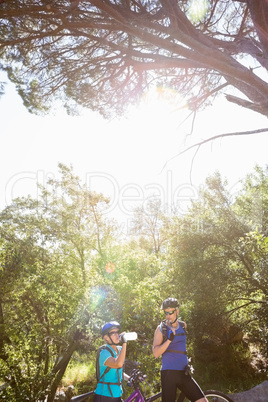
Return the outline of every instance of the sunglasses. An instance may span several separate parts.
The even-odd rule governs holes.
[[[114,335],[117,334],[118,336],[120,332],[118,331],[112,331],[114,332],[109,332],[109,335]]]
[[[166,315],[170,315],[175,314],[173,313],[177,310],[174,310],[170,312],[164,311],[165,316]]]

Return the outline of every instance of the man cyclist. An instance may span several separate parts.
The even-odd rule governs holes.
[[[99,349],[97,355],[96,367],[97,379],[98,383],[95,392],[93,402],[122,402],[121,396],[123,392],[122,385],[123,367],[126,356],[126,346],[127,342],[124,336],[125,333],[120,334],[120,325],[117,321],[107,322],[102,328],[101,334],[106,344]],[[123,342],[122,346],[119,346],[120,341]],[[125,374],[123,374],[125,378],[129,377]]]
[[[188,361],[186,347],[186,332],[185,334],[186,324],[183,322],[178,320],[179,306],[177,299],[173,298],[168,298],[163,301],[161,308],[164,312],[166,319],[157,328],[154,335],[153,348],[153,353],[156,358],[162,356],[161,376],[162,398],[162,402],[174,402],[176,399],[176,393],[178,387],[188,399],[193,402],[209,402],[200,387],[192,377],[189,372]]]

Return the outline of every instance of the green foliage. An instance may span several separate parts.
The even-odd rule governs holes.
[[[1,391],[2,397],[8,394],[10,401],[14,398],[18,401],[18,395],[23,395],[22,400],[42,400],[44,393],[48,394],[48,401],[52,401],[57,388],[74,351],[85,348],[89,341],[94,335],[94,319],[88,306],[88,292],[98,281],[98,276],[92,277],[90,273],[96,259],[96,250],[101,256],[103,244],[111,231],[106,228],[100,213],[101,204],[106,202],[103,197],[80,188],[79,181],[66,166],[60,165],[62,180],[50,181],[51,191],[43,189],[42,200],[18,199],[1,213],[1,233],[2,239],[0,295],[1,328],[0,347],[2,361],[0,378],[7,378],[9,386]],[[21,363],[14,366],[14,359]]]
[[[237,199],[231,202],[231,197],[225,189],[225,185],[217,174],[207,180],[207,186],[200,194],[200,199],[194,203],[188,213],[181,220],[176,219],[170,231],[172,245],[171,250],[171,257],[174,264],[173,273],[177,287],[181,286],[184,290],[184,299],[191,300],[191,309],[188,322],[191,339],[194,339],[194,358],[208,368],[208,364],[213,367],[209,373],[212,377],[212,372],[220,374],[229,381],[239,373],[239,364],[235,365],[238,355],[243,362],[243,354],[248,354],[251,342],[258,337],[259,341],[258,347],[263,356],[263,362],[267,353],[267,260],[267,235],[265,227],[259,225],[257,231],[252,218],[256,213],[252,196],[254,192],[264,201],[258,213],[263,216],[267,217],[267,176],[257,167],[255,177],[255,186],[248,186],[251,181],[248,177],[245,188]],[[233,363],[233,371],[230,367],[228,376],[223,370],[222,366],[218,366],[219,371],[215,369],[213,361],[213,349],[223,351],[217,356],[224,365],[229,358]],[[249,343],[244,345],[244,349],[234,356],[230,351],[230,344],[242,341],[242,337],[247,337]],[[243,373],[253,379],[251,365],[247,360],[247,369],[243,365]],[[211,349],[204,352],[209,341]],[[250,201],[253,208],[249,211]],[[258,329],[260,333],[256,336]]]
[[[64,264],[59,261],[46,262],[46,266],[40,263],[30,266],[25,266],[24,274],[14,288],[11,300],[6,299],[7,294],[2,292],[1,297],[4,319],[4,334],[6,341],[2,347],[3,362],[1,378],[12,378],[11,382],[15,400],[19,400],[17,395],[25,395],[21,400],[26,400],[27,391],[29,400],[36,400],[45,390],[54,377],[54,369],[63,357],[68,348],[68,344],[72,338],[71,333],[77,330],[71,327],[75,326],[74,317],[78,314],[77,310],[82,296],[81,290],[76,291],[76,275]]]

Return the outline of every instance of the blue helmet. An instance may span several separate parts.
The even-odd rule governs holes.
[[[118,329],[120,332],[120,324],[118,322],[114,321],[110,321],[103,325],[101,332],[102,337],[107,334],[113,329]]]

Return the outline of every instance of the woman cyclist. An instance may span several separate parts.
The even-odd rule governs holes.
[[[102,328],[101,334],[105,342],[103,346],[98,349],[96,365],[97,383],[93,402],[122,402],[121,396],[123,392],[122,385],[123,367],[126,355],[126,346],[127,342],[124,336],[124,333],[120,334],[120,324],[114,320],[106,323]],[[119,346],[120,341],[123,342],[122,346]],[[125,373],[123,377],[128,378]]]
[[[161,308],[164,312],[166,319],[157,328],[154,335],[153,348],[153,353],[156,358],[162,356],[161,376],[162,398],[162,402],[174,402],[176,399],[176,393],[178,387],[188,399],[193,402],[209,402],[199,386],[189,373],[189,369],[186,348],[186,335],[185,331],[186,327],[185,323],[178,320],[179,306],[177,299],[173,298],[169,298],[163,301]]]

